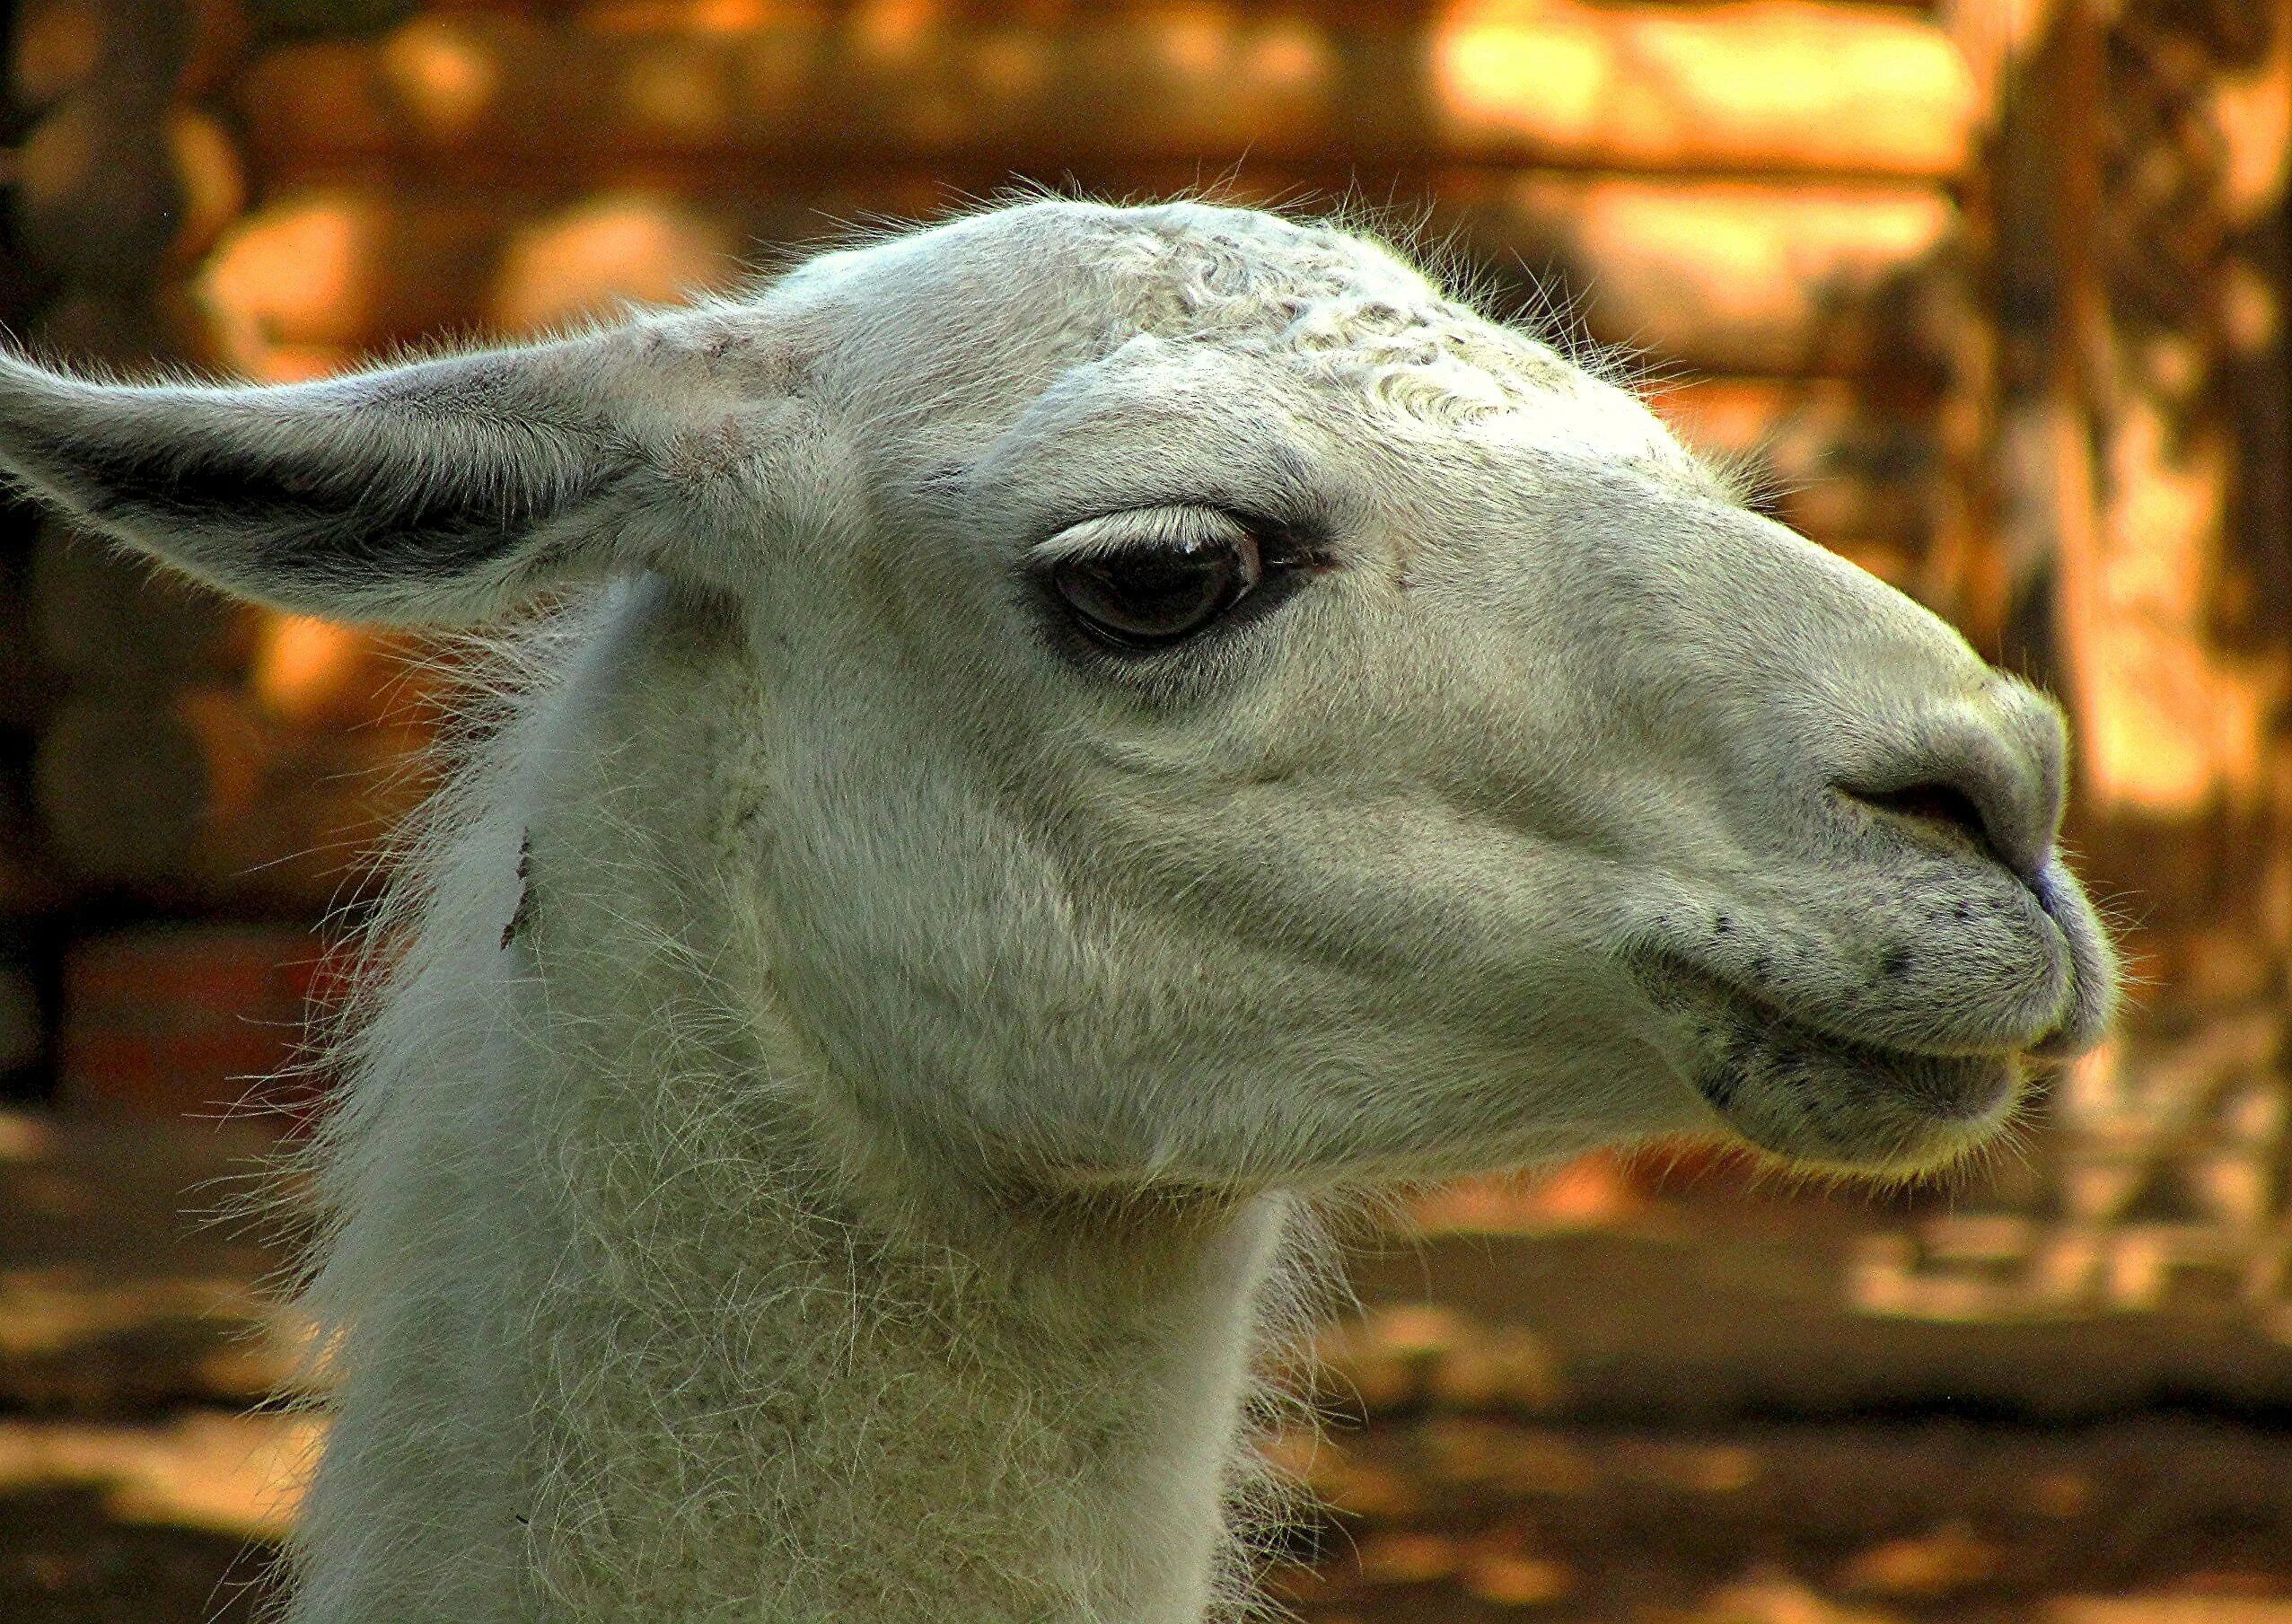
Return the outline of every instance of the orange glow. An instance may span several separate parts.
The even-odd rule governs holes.
[[[1194,4],[1177,8],[1157,18],[1153,40],[1154,50],[1164,66],[1181,77],[1202,79],[1218,73],[1232,45],[1233,25],[1231,17],[1222,6]]]
[[[602,313],[619,301],[664,302],[723,282],[735,267],[730,233],[672,202],[639,193],[602,197],[515,233],[505,251],[490,313],[494,322],[513,332],[531,332]]]
[[[1488,1550],[1473,1554],[1465,1571],[1466,1588],[1476,1597],[1502,1608],[1541,1607],[1568,1596],[1576,1584],[1576,1575],[1565,1565],[1550,1559],[1502,1550]]]
[[[1532,242],[1550,242],[1590,274],[1586,315],[1596,335],[1662,353],[1754,372],[1825,372],[1837,357],[1822,349],[1856,342],[1852,319],[1858,303],[1933,254],[1945,241],[1956,216],[1947,198],[1933,189],[1903,185],[1831,186],[1613,180],[1582,180],[1532,175],[1513,182],[1482,210],[1483,231],[1506,231]]]
[[[733,119],[733,92],[721,70],[724,59],[696,44],[656,41],[629,60],[620,91],[634,126],[672,132],[686,138],[705,137],[726,129]]]
[[[2284,197],[2292,171],[2292,31],[2279,26],[2269,60],[2248,74],[2224,77],[2212,93],[2211,122],[2222,140],[2226,200],[2230,215],[2243,222],[2255,221]]]
[[[1945,31],[1917,20],[1877,15],[1842,16],[1838,8],[1786,0],[1629,12],[1536,0],[1456,0],[1436,25],[1428,68],[1433,101],[1449,137],[1458,144],[1596,154],[1628,151],[1636,162],[1692,164],[1708,158],[1791,167],[1835,165],[1888,173],[1942,175],[1963,164],[1976,102],[1966,64]]]
[[[943,8],[937,0],[864,0],[854,11],[847,24],[851,42],[862,51],[879,59],[909,59],[920,55],[943,21]]]
[[[2224,334],[2235,354],[2248,357],[2260,356],[2278,343],[2282,336],[2282,310],[2279,296],[2264,272],[2247,259],[2236,259],[2225,267],[2222,307]]]
[[[48,4],[26,5],[16,14],[12,71],[16,96],[22,103],[35,108],[69,91],[93,72],[102,57],[107,10],[92,0],[49,0]]]
[[[182,192],[182,221],[170,250],[187,261],[205,253],[246,207],[247,186],[233,142],[211,116],[189,109],[178,109],[168,119],[168,139]]]
[[[281,383],[312,381],[349,370],[360,363],[363,352],[348,345],[302,344],[279,344],[265,349],[259,363],[243,368],[261,382]]]
[[[2061,607],[2076,659],[2085,777],[2101,807],[2182,820],[2222,808],[2251,810],[2263,803],[2270,715],[2292,685],[2280,657],[2247,658],[2214,650],[2207,626],[2228,480],[2227,450],[2216,439],[2178,444],[2155,403],[2133,394],[2125,402],[2108,447],[2107,484],[2114,498],[2099,518],[2094,557]],[[2078,478],[2084,465],[2072,458],[2061,478]]]
[[[373,272],[382,232],[378,207],[370,198],[328,191],[304,194],[251,215],[225,235],[199,277],[196,295],[211,323],[221,356],[229,365],[262,380],[277,377],[271,365],[272,347],[287,333],[303,341],[354,343],[365,330],[374,299]]]
[[[1301,20],[1269,22],[1251,34],[1246,43],[1241,77],[1254,88],[1253,93],[1276,92],[1292,95],[1323,91],[1332,80],[1336,66],[1335,56],[1324,33]]]
[[[1612,67],[1600,33],[1580,18],[1552,23],[1539,8],[1483,4],[1455,6],[1435,37],[1433,80],[1442,111],[1461,133],[1514,133],[1537,126],[1586,127],[1597,116]]]
[[[2224,811],[2248,814],[2267,805],[2269,745],[2273,712],[2292,689],[2292,672],[2279,650],[2253,654],[2216,647],[2209,626],[2228,485],[2229,453],[2217,436],[2176,435],[2157,404],[2136,390],[2123,393],[2095,470],[2091,435],[2075,414],[2055,407],[2042,424],[2060,520],[2059,543],[2065,560],[2059,610],[2063,638],[2069,649],[2084,781],[2098,808],[2181,821]]]
[[[203,686],[186,690],[176,698],[178,712],[197,739],[205,772],[205,812],[210,829],[246,817],[262,803],[271,752],[265,731],[234,689]]]
[[[818,27],[822,20],[818,0],[603,0],[585,7],[577,15],[583,31],[601,34],[689,35],[731,36],[795,22]]]
[[[324,1423],[309,1418],[264,1415],[241,1417],[195,1413],[159,1426],[22,1421],[0,1422],[0,1492],[95,1488],[102,1493],[105,1511],[120,1521],[203,1529],[238,1537],[277,1539],[292,1525],[303,1483],[324,1435]]]
[[[1752,189],[1726,187],[1666,189],[1602,182],[1590,189],[1584,225],[1586,241],[1635,248],[1663,264],[1699,267],[1711,287],[1752,295],[1773,285],[1891,270],[1938,247],[1952,219],[1948,204],[1940,196],[1921,190],[1888,195],[1857,194],[1809,188],[1760,197]]]
[[[1611,1153],[1595,1151],[1550,1171],[1524,1175],[1503,1175],[1454,1181],[1418,1200],[1411,1212],[1418,1229],[1427,1233],[1527,1233],[1601,1227],[1622,1221],[1643,1210],[1646,1204],[1621,1159]]]
[[[681,8],[682,25],[694,33],[721,35],[738,34],[786,20],[799,9],[777,0],[698,0],[693,4]],[[802,8],[808,13],[817,8]]]
[[[1792,412],[1806,386],[1770,380],[1727,379],[1675,382],[1647,391],[1647,402],[1684,442],[1707,453],[1740,454],[1754,452],[1776,432],[1778,425]]]
[[[281,614],[270,617],[262,628],[250,676],[250,688],[267,712],[285,721],[306,724],[319,719],[336,708],[364,667],[371,639],[347,628],[307,617]]]
[[[501,70],[485,42],[450,17],[421,17],[405,26],[384,45],[382,55],[385,71],[406,108],[435,133],[449,134],[468,129],[485,117],[500,86]]]
[[[21,1163],[36,1161],[54,1154],[57,1135],[53,1125],[39,1117],[13,1110],[0,1110],[0,1163]]]
[[[1910,550],[1896,543],[1857,539],[1825,540],[1830,549],[1867,573],[1896,587],[1907,590],[1913,584],[1918,560]]]
[[[968,65],[970,79],[982,90],[1005,102],[1018,102],[1050,92],[1055,61],[1051,42],[1037,31],[1011,28],[980,42],[969,55]]]

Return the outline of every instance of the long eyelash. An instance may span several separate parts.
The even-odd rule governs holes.
[[[1041,568],[1067,558],[1148,548],[1177,548],[1221,540],[1238,540],[1253,528],[1237,517],[1216,507],[1170,505],[1148,508],[1129,509],[1089,518],[1067,525],[1030,550],[1029,563]]]

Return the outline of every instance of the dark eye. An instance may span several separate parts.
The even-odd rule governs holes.
[[[1085,628],[1105,640],[1124,647],[1150,648],[1178,642],[1207,628],[1253,590],[1262,578],[1263,566],[1257,540],[1246,532],[1139,546],[1068,557],[1052,566],[1049,581],[1061,600]]]

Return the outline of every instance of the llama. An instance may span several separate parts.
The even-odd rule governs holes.
[[[1190,202],[1133,209],[1040,199],[819,258],[745,297],[638,313],[585,333],[277,388],[96,382],[0,362],[0,459],[16,479],[114,537],[223,589],[304,612],[411,626],[479,621],[540,593],[559,599],[533,680],[475,742],[400,890],[383,982],[347,1047],[347,1091],[320,1153],[328,1226],[306,1295],[326,1333],[338,1418],[294,1547],[291,1618],[304,1624],[732,1620],[786,1624],[1188,1624],[1239,1609],[1251,1361],[1305,1214],[1332,1193],[1722,1128],[1795,1163],[1901,1173],[1956,1159],[2010,1117],[2032,1062],[2090,1044],[2108,1020],[2115,975],[2103,932],[2055,851],[2065,746],[2056,711],[1898,593],[1744,507],[1632,397],[1447,294],[1392,250],[1340,229]]]

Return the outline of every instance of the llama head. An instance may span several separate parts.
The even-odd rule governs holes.
[[[943,1166],[1035,1185],[1236,1187],[1455,1171],[1720,1123],[1789,1158],[1884,1171],[1931,1166],[1984,1139],[2011,1110],[2028,1060],[2088,1044],[2108,1019],[2115,973],[2103,933],[2055,851],[2064,744],[2056,712],[1898,593],[1742,506],[1629,396],[1452,300],[1390,252],[1343,233],[1196,204],[1130,210],[1045,201],[821,258],[759,293],[561,339],[277,389],[95,385],[8,362],[0,387],[0,455],[19,478],[118,536],[224,587],[316,613],[416,623],[477,617],[537,586],[641,570],[686,584],[673,600],[741,623],[756,745],[719,865],[769,947],[767,1001],[831,1062],[830,1119]]]

